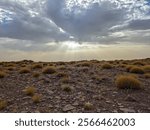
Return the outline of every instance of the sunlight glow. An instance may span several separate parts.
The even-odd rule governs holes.
[[[65,45],[69,48],[67,49],[73,49],[71,50],[79,48],[81,45],[79,43],[71,41],[67,42],[65,42],[64,45]]]

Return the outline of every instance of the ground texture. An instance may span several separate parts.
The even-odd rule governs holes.
[[[131,113],[138,112],[138,113],[145,112],[150,112],[150,78],[145,76],[145,73],[149,76],[149,70],[141,74],[128,72],[127,68],[129,65],[141,67],[141,68],[146,65],[149,66],[150,64],[150,60],[148,57],[147,59],[126,61],[122,60],[110,61],[99,61],[95,60],[89,61],[65,62],[34,62],[26,60],[17,62],[0,62],[0,71],[6,73],[0,79],[0,100],[6,103],[3,108],[3,104],[1,102],[1,108],[0,112],[6,112],[4,113],[13,112],[17,113],[34,112],[46,112],[50,113],[67,112],[92,112],[105,113],[112,112],[110,113],[131,112]],[[133,75],[140,81],[143,88],[138,90],[132,89],[117,89],[115,82],[117,75]],[[24,92],[26,88],[31,86],[35,87],[36,91],[35,94],[40,95],[40,99],[36,104],[31,97]],[[43,69],[48,66],[55,68],[55,72],[49,74],[43,73]],[[19,71],[25,67],[30,71],[22,73]],[[103,67],[104,64],[108,64],[112,67]]]

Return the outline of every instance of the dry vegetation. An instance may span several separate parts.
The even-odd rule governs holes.
[[[25,60],[16,62],[0,62],[0,112],[150,112],[150,58],[145,59],[127,60],[102,61],[94,60],[88,61],[86,60],[82,61],[60,62],[34,62],[29,60]]]
[[[0,78],[4,78],[6,75],[6,73],[2,71],[0,71]]]
[[[43,73],[46,74],[52,74],[56,73],[56,67],[52,66],[48,66],[44,68],[43,69]]]
[[[24,90],[25,94],[31,96],[33,96],[35,94],[36,90],[34,86],[28,86],[30,87],[26,87]]]
[[[137,79],[134,77],[130,75],[125,75],[127,76],[123,75],[119,75],[121,76],[118,76],[115,82],[115,83],[117,87],[117,88],[122,89],[141,89],[141,82]]]

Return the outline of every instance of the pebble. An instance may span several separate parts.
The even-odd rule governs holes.
[[[65,112],[75,109],[75,107],[69,104],[67,105],[63,108],[63,111]]]
[[[120,108],[121,111],[125,113],[135,113],[135,110],[128,108]]]

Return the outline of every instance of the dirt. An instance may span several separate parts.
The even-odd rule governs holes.
[[[144,89],[137,90],[129,89],[117,89],[115,82],[116,76],[123,74],[132,74],[127,72],[125,68],[120,65],[126,62],[124,65],[132,64],[136,60],[126,61],[121,60],[119,61],[98,61],[94,60],[90,61],[64,62],[36,62],[38,64],[42,64],[43,68],[32,69],[31,65],[32,66],[35,62],[24,60],[25,61],[11,62],[1,62],[0,66],[0,70],[5,71],[7,73],[5,77],[0,79],[0,99],[7,101],[7,105],[4,109],[0,110],[0,112],[7,113],[33,113],[37,112],[44,113],[60,113],[64,112],[77,113],[91,112],[98,113],[141,113],[150,112],[150,79],[144,77],[144,74],[136,74]],[[37,89],[36,93],[40,94],[41,98],[39,103],[34,103],[31,96],[26,95],[23,90],[28,86],[33,86]],[[43,74],[42,69],[49,64],[55,66],[57,70],[55,74]],[[20,74],[19,71],[22,65],[24,65],[31,68],[31,73],[26,73]],[[68,75],[68,82],[62,83],[63,77],[56,76],[58,72],[62,72]],[[104,69],[100,66],[106,62],[112,65],[112,69]],[[62,89],[62,85],[67,85],[71,87],[71,91],[65,91]],[[87,110],[84,105],[88,102],[94,106],[92,108]],[[139,60],[149,65],[150,63],[150,58]],[[37,72],[41,73],[39,77],[33,77],[33,72]],[[13,68],[13,70],[8,70],[8,66]],[[89,65],[81,65],[86,62]]]

